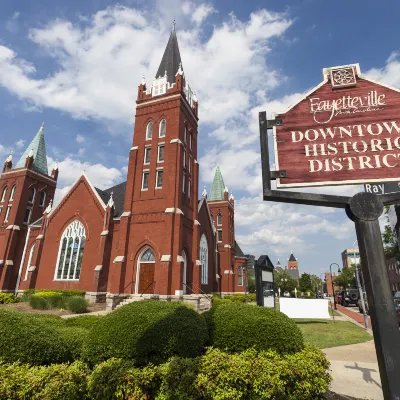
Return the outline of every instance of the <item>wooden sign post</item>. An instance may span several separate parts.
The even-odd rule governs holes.
[[[379,196],[373,193],[359,193],[352,197],[273,190],[270,181],[276,179],[278,188],[355,184],[375,182],[396,182],[400,180],[400,92],[371,81],[361,75],[358,64],[347,66],[323,69],[324,81],[310,92],[295,105],[283,113],[277,114],[273,120],[267,120],[265,112],[259,112],[259,121],[264,201],[280,202],[339,208],[344,208],[348,216],[355,224],[363,273],[365,281],[384,399],[400,400],[400,333],[387,271],[384,251],[378,219],[386,205],[400,203],[400,193],[383,194]],[[268,136],[268,129],[273,129],[276,171],[270,171]]]

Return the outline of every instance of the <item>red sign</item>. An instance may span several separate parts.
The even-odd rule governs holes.
[[[360,75],[358,65],[347,66],[324,69],[324,81],[288,110],[274,117],[283,123],[274,127],[274,138],[276,170],[286,171],[286,178],[277,179],[277,188],[369,183],[374,182],[400,181],[400,91],[374,82]]]

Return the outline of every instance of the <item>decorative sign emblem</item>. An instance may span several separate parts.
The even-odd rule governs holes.
[[[332,68],[330,71],[330,77],[332,88],[338,88],[351,86],[355,86],[356,84],[356,79],[355,68],[353,67],[349,67],[341,68],[343,67],[339,67],[337,68]]]
[[[277,170],[284,171],[286,176],[277,178],[277,188],[312,186],[391,182],[400,180],[400,91],[378,84],[360,75],[358,65],[324,69],[325,80],[289,110],[275,116],[281,122],[274,127],[275,159]],[[341,87],[337,90],[331,89]]]

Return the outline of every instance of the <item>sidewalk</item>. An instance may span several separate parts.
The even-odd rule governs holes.
[[[343,346],[325,349],[322,350],[326,355],[331,364],[331,368],[333,380],[330,389],[336,393],[363,399],[374,400],[383,400],[383,396],[381,388],[381,384],[374,343],[373,341],[363,343]]]
[[[342,305],[337,304],[337,310],[357,322],[363,326],[364,326],[364,316],[361,314],[355,309],[350,308],[341,306]],[[368,315],[368,320],[369,328],[370,330],[372,326],[370,317]]]

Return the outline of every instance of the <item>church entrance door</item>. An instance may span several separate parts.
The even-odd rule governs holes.
[[[147,248],[140,255],[138,260],[136,282],[136,294],[154,294],[154,282],[155,262],[155,258],[154,253],[151,248]]]

